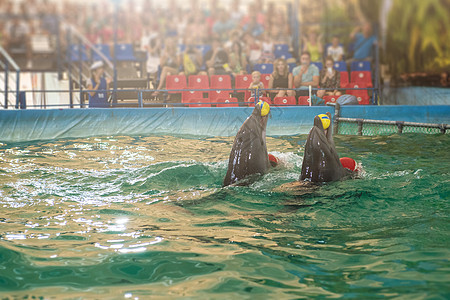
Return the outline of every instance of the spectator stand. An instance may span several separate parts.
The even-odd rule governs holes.
[[[115,44],[114,49],[113,56],[110,52],[109,46],[102,44],[94,45],[74,27],[72,25],[64,24],[67,40],[68,50],[66,62],[69,81],[70,95],[70,102],[73,106],[73,90],[79,88],[81,107],[85,107],[84,102],[87,101],[87,92],[82,90],[86,88],[86,83],[90,78],[90,66],[95,61],[103,61],[106,76],[112,78],[114,73],[114,88],[111,94],[111,99],[113,106],[132,106],[142,101],[138,97],[150,98],[150,93],[138,93],[137,89],[144,89],[148,88],[147,78],[142,78],[144,71],[138,72],[135,65],[143,65],[143,59],[137,58],[131,44]],[[114,61],[116,64],[116,69],[114,66]]]

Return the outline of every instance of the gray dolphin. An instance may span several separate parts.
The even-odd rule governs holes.
[[[230,153],[227,173],[223,182],[223,186],[227,186],[236,182],[241,181],[238,184],[243,185],[248,184],[248,181],[242,181],[245,178],[251,175],[259,174],[261,175],[266,173],[270,167],[266,143],[266,128],[268,117],[269,115],[261,116],[262,105],[258,103],[255,107],[251,115],[248,117],[239,130],[234,140],[233,146]]]
[[[351,175],[351,172],[343,167],[340,161],[333,141],[331,123],[327,130],[324,129],[321,119],[317,115],[314,119],[314,125],[309,134],[305,146],[300,181],[306,180],[315,183],[327,182],[340,180],[347,176]],[[331,115],[328,111],[327,115],[331,121]]]

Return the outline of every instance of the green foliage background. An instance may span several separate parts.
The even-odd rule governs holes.
[[[450,0],[394,0],[388,21],[388,31],[386,48],[384,52],[385,61],[389,66],[392,74],[397,75],[402,73],[421,72],[436,72],[450,68]]]
[[[424,72],[436,73],[445,70],[450,71],[450,0],[394,0],[388,18],[388,29],[386,39],[386,47],[380,51],[382,63],[387,64],[392,75],[397,76],[403,73]],[[357,21],[354,7],[358,6],[366,19],[373,23],[378,24],[380,19],[380,12],[383,0],[327,0],[322,22],[323,26],[329,35],[337,34],[345,44],[349,44],[348,35],[353,28],[349,25]],[[348,21],[349,26],[331,26],[337,24]]]

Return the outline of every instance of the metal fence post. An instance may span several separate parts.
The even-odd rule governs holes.
[[[16,72],[16,106],[15,106],[17,110],[19,108],[20,94],[20,70],[19,68]]]
[[[9,82],[8,84],[9,74],[9,66],[8,61],[6,61],[5,66],[5,103],[4,108],[7,109],[8,107],[8,88]]]

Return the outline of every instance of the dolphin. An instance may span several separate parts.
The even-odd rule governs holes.
[[[239,185],[249,184],[248,180],[241,181],[246,178],[249,179],[249,176],[258,174],[263,175],[269,170],[270,166],[266,143],[266,128],[270,106],[266,103],[261,101],[256,104],[251,115],[246,119],[236,135],[229,158],[228,169],[222,185],[227,186],[239,182]]]
[[[314,119],[314,126],[310,131],[305,146],[300,181],[309,181],[313,183],[318,183],[335,181],[340,180],[347,176],[351,175],[351,171],[343,167],[340,161],[333,141],[331,123],[326,131],[324,128],[320,117],[316,116]],[[331,119],[331,115],[328,111],[327,115],[330,121]]]

